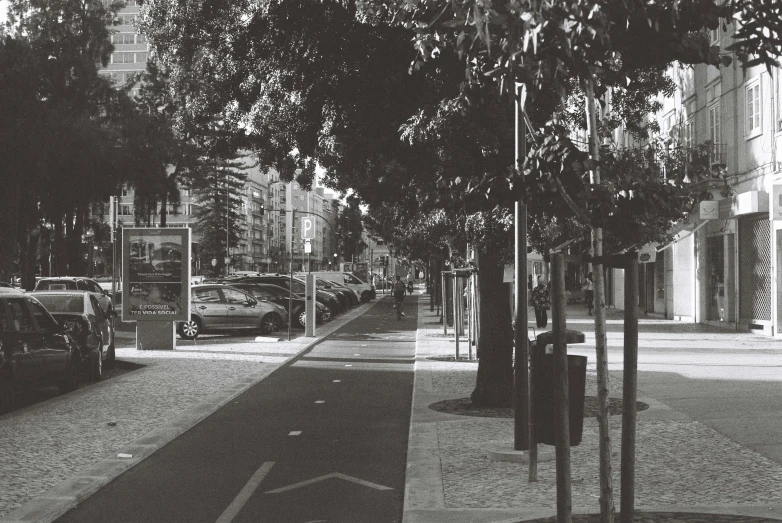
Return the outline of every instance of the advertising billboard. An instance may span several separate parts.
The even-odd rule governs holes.
[[[190,301],[190,228],[123,228],[122,266],[123,294],[122,321],[183,321],[189,317]]]

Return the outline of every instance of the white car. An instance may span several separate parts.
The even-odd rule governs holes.
[[[354,292],[361,302],[367,302],[376,297],[375,290],[371,285],[349,272],[331,271],[321,271],[312,273],[318,278],[337,283],[346,287]],[[307,273],[302,273],[303,276]]]

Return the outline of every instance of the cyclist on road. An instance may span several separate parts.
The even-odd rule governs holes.
[[[402,311],[402,302],[404,298],[406,290],[406,285],[401,281],[401,277],[398,273],[396,276],[396,281],[394,285],[392,293],[395,301],[395,308],[397,311],[397,320],[402,319],[400,318],[406,314]]]

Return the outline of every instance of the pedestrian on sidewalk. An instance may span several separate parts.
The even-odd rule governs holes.
[[[536,324],[538,328],[545,328],[547,324],[547,311],[550,307],[550,296],[549,291],[542,276],[538,276],[537,281],[537,286],[532,291],[532,300],[536,318]]]
[[[585,283],[583,287],[584,291],[585,302],[588,308],[588,315],[592,315],[594,296],[594,285],[592,277],[592,272],[588,272]]]
[[[397,320],[402,319],[400,318],[406,314],[402,311],[402,302],[404,298],[406,292],[406,288],[405,283],[401,279],[401,277],[398,273],[396,276],[396,281],[393,288],[392,293],[394,300],[394,307],[397,311]]]

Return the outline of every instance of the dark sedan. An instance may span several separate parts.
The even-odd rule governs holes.
[[[34,291],[29,293],[37,298],[46,308],[68,331],[79,344],[82,360],[82,368],[89,369],[92,382],[102,380],[104,373],[104,363],[107,368],[114,364],[115,358],[114,325],[112,315],[104,312],[97,299],[92,293],[83,291]]]
[[[338,294],[339,295],[344,297],[348,308],[358,304],[358,297],[354,291],[338,283],[326,280],[317,276],[315,279],[317,288]]]
[[[10,289],[0,288],[0,411],[10,411],[13,407],[15,394],[21,389],[41,385],[57,384],[61,393],[78,389],[80,381],[81,356],[77,342],[68,333],[36,298]]]
[[[296,277],[292,278],[292,288],[291,286],[291,277],[277,274],[269,274],[271,275],[250,276],[242,278],[234,283],[263,283],[277,285],[286,289],[291,288],[293,292],[302,295],[306,294],[306,283]],[[343,310],[341,303],[334,293],[324,291],[316,289],[316,300],[329,308],[332,318],[338,314]]]
[[[260,300],[267,300],[275,303],[283,307],[287,310],[289,305],[290,295],[289,290],[272,284],[244,283],[236,283],[231,286],[250,292],[256,298]],[[294,325],[304,328],[306,324],[306,320],[305,301],[303,297],[294,293],[292,299],[292,317]],[[324,305],[316,301],[316,323],[320,324],[324,321],[328,321],[331,317],[329,309]]]

